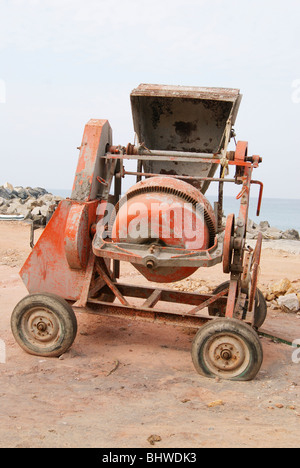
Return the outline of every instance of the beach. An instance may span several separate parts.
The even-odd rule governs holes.
[[[146,323],[77,313],[78,332],[72,348],[59,358],[44,358],[27,354],[16,344],[10,329],[10,316],[15,304],[28,293],[19,276],[20,268],[30,252],[29,239],[30,225],[17,221],[1,221],[0,226],[0,295],[1,305],[0,338],[5,345],[5,362],[0,363],[1,424],[0,429],[0,447],[140,447],[144,448],[241,447],[297,447],[299,443],[300,403],[300,385],[298,355],[295,348],[262,335],[261,340],[264,354],[263,365],[255,379],[247,383],[205,378],[197,374],[192,363],[190,352],[195,330],[153,323]],[[264,291],[272,284],[287,277],[295,289],[300,288],[300,242],[288,240],[270,241],[263,242],[259,288]],[[263,328],[286,337],[291,341],[300,339],[300,316],[296,313],[286,313],[268,301],[268,316]],[[228,278],[222,271],[221,264],[207,269],[200,269],[184,282],[184,286],[209,291]],[[121,279],[129,283],[144,284],[145,279],[129,264],[121,263]],[[40,229],[34,232],[36,240],[44,230]]]

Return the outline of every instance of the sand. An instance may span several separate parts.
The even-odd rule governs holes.
[[[300,364],[293,362],[292,356],[299,357],[294,348],[265,337],[261,338],[264,354],[263,366],[255,379],[249,382],[236,382],[205,378],[197,374],[191,361],[190,350],[195,331],[174,326],[132,322],[125,320],[78,314],[78,333],[72,348],[60,358],[43,358],[27,354],[16,344],[10,329],[10,315],[15,305],[27,292],[18,274],[20,268],[29,253],[29,226],[19,222],[0,222],[0,302],[1,306],[0,339],[6,350],[5,362],[0,362],[0,447],[33,447],[168,448],[237,447],[298,447],[300,423]],[[269,240],[263,247],[259,285],[264,290],[270,283],[286,277],[296,286],[300,287],[300,242],[280,241],[273,243]],[[300,317],[296,314],[289,314],[270,308],[264,327],[292,339],[300,339]],[[208,289],[228,279],[222,272],[221,265],[198,271],[191,277]],[[131,265],[124,264],[121,271],[126,281],[143,284],[144,280]]]

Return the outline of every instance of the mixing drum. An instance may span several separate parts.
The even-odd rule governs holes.
[[[168,177],[154,177],[141,181],[134,185],[120,201],[116,209],[112,229],[112,238],[114,242],[125,242],[131,244],[139,244],[152,245],[154,250],[156,245],[174,247],[179,250],[206,250],[213,245],[216,231],[214,213],[212,207],[201,192],[186,182]],[[197,267],[192,268],[186,267],[156,267],[152,259],[144,266],[132,263],[148,280],[156,282],[172,282],[181,280],[189,276],[196,271]]]

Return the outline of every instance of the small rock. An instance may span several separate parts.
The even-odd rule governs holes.
[[[158,442],[162,440],[160,436],[155,434],[151,435],[147,438],[147,440],[150,444],[151,445],[155,445],[155,442]]]
[[[224,405],[224,402],[221,400],[218,400],[214,401],[210,403],[207,405],[209,408],[213,407],[220,406]]]

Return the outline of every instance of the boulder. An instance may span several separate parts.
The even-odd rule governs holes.
[[[24,217],[24,219],[30,219],[41,224],[46,224],[46,219],[50,219],[51,216],[48,211],[54,212],[56,206],[62,199],[62,197],[55,196],[47,192],[47,190],[41,187],[37,187],[33,188],[29,187],[25,188],[20,186],[13,187],[11,184],[7,183],[5,185],[0,187],[0,213],[8,215],[20,215]]]
[[[15,214],[20,214],[18,213],[20,206],[20,202],[18,198],[15,198],[6,203],[6,214],[12,215]]]
[[[41,213],[41,208],[38,206],[37,206],[33,208],[31,212],[31,214],[33,217],[37,215],[40,215]]]
[[[30,187],[26,187],[26,189],[30,196],[35,197],[33,198],[38,198],[39,196],[39,191]]]
[[[47,190],[41,187],[37,187],[33,188],[33,192],[34,190],[37,194],[38,193],[39,198],[40,197],[46,194],[48,194]]]
[[[291,281],[286,278],[282,279],[282,280],[271,285],[270,290],[269,292],[275,296],[276,297],[282,296],[286,294],[292,286],[292,285]]]
[[[278,240],[282,238],[282,231],[274,227],[269,227],[269,228],[262,230],[263,238],[265,239]]]
[[[2,186],[0,188],[0,197],[6,199],[6,200],[10,199],[10,196],[6,189]]]
[[[258,226],[253,220],[249,219],[248,218],[247,225],[247,230],[248,232],[257,231],[258,227]]]
[[[300,236],[298,231],[294,229],[290,229],[283,232],[282,237],[283,239],[294,240],[300,240]]]
[[[9,192],[12,192],[14,189],[13,185],[8,182],[6,182],[3,187]]]
[[[25,200],[30,196],[26,189],[22,187],[15,187],[14,189],[20,199]]]
[[[36,207],[39,207],[43,205],[43,200],[39,199],[37,199],[31,196],[26,200],[24,204],[29,208],[32,209]]]
[[[290,293],[292,294],[287,294],[278,298],[277,301],[282,310],[288,312],[298,312],[300,308],[300,306],[298,298],[296,293]]]
[[[42,216],[46,217],[48,213],[48,211],[51,205],[50,204],[46,204],[40,207],[40,212]]]
[[[266,230],[266,229],[270,228],[270,225],[268,221],[261,221],[259,225],[259,229],[262,231]]]

